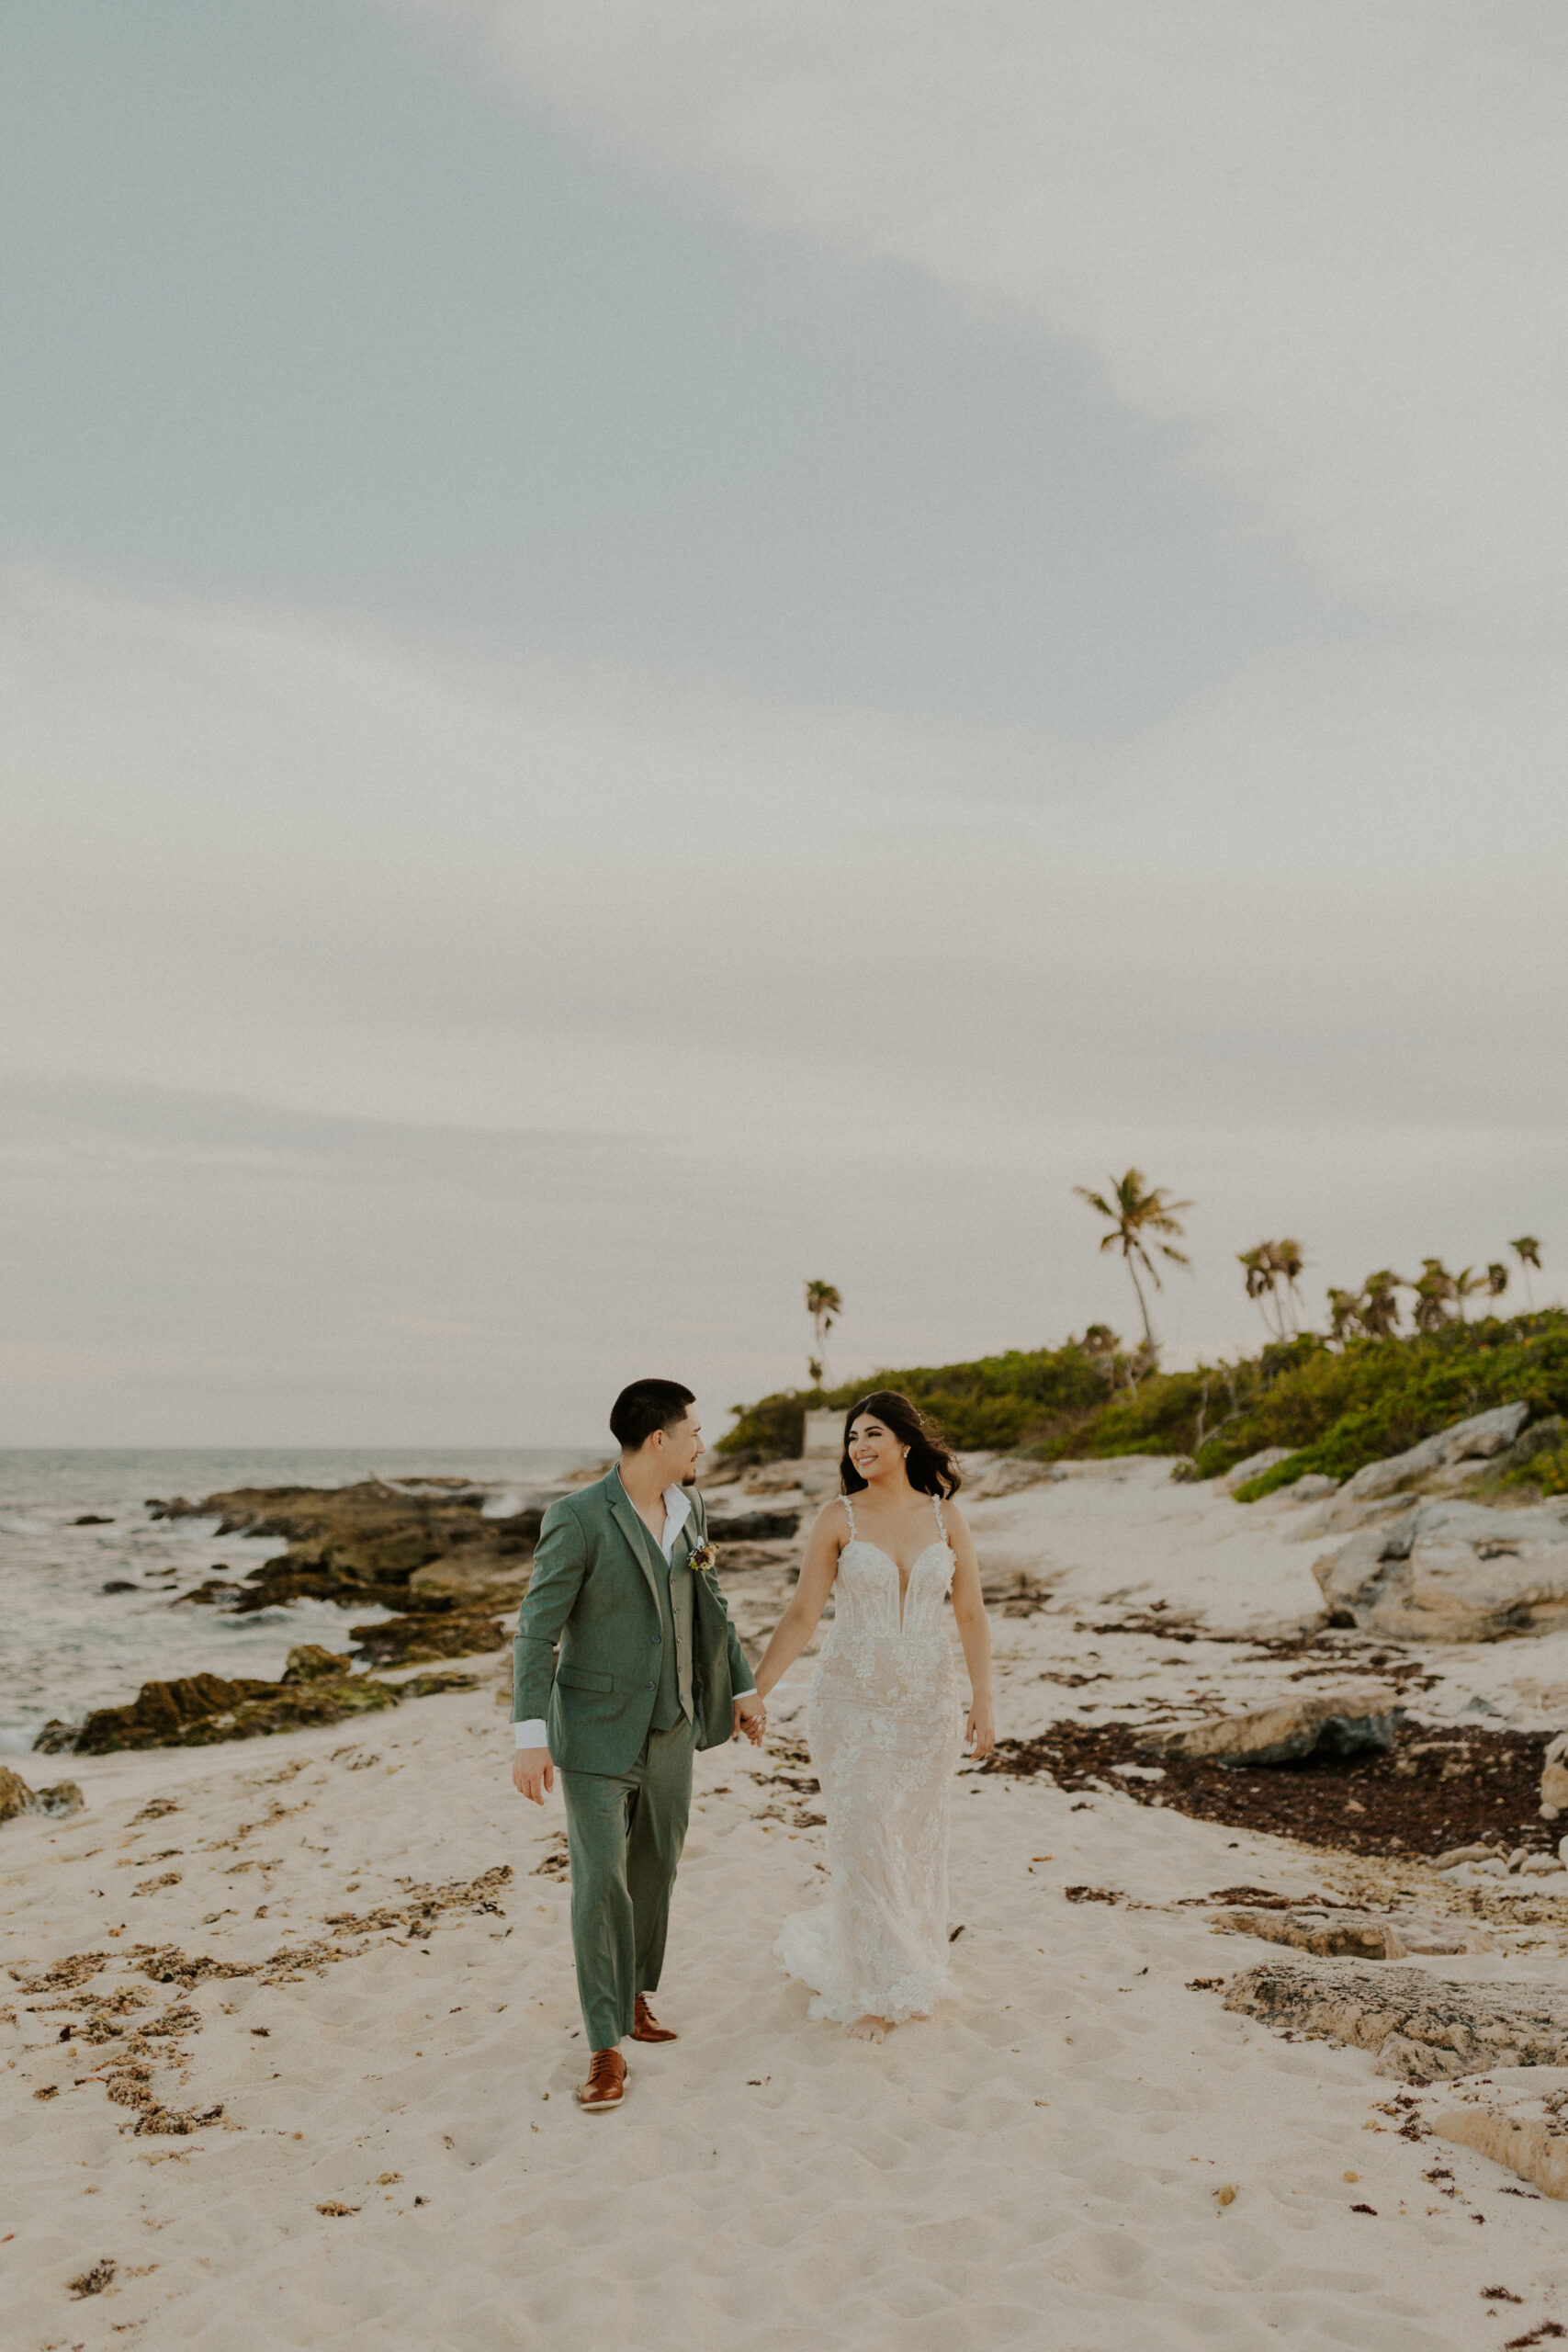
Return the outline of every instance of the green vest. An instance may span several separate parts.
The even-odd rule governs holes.
[[[682,1717],[693,1718],[692,1651],[693,1577],[682,1568],[677,1579],[671,1565],[638,1514],[636,1521],[656,1584],[660,1630],[660,1662],[650,1728],[661,1732],[672,1728]]]

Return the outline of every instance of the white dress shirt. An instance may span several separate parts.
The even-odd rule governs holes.
[[[693,1508],[689,1494],[678,1484],[664,1489],[665,1521],[661,1548],[667,1562],[671,1562],[674,1545],[692,1513]],[[530,1719],[513,1724],[515,1748],[544,1747],[547,1747],[547,1724],[543,1719]],[[735,1690],[732,1696],[739,1698],[756,1694],[753,1684],[743,1690]]]

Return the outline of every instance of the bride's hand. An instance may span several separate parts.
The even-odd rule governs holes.
[[[965,1726],[964,1740],[974,1759],[977,1760],[991,1754],[995,1747],[995,1732],[994,1713],[990,1701],[972,1705]]]

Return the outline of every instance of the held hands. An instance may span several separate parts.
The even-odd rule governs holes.
[[[732,1738],[744,1735],[754,1747],[761,1747],[766,1726],[766,1711],[761,1697],[754,1691],[733,1700]]]
[[[995,1727],[993,1708],[990,1699],[977,1701],[971,1708],[965,1727],[964,1741],[974,1759],[977,1760],[991,1754],[995,1747]]]
[[[513,1760],[512,1776],[514,1789],[536,1804],[542,1805],[546,1794],[554,1789],[554,1768],[547,1747],[515,1749]]]

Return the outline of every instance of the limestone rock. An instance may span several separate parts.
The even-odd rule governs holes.
[[[1568,1808],[1568,1733],[1560,1733],[1549,1744],[1544,1754],[1540,1794],[1541,1816],[1549,1820],[1556,1819]]]
[[[28,1812],[62,1816],[83,1810],[85,1801],[78,1784],[69,1781],[34,1791],[12,1770],[0,1766],[0,1823]]]
[[[1372,1500],[1395,1491],[1408,1482],[1439,1467],[1465,1460],[1489,1458],[1511,1447],[1529,1417],[1529,1405],[1521,1401],[1498,1407],[1450,1426],[1402,1453],[1365,1464],[1341,1488],[1342,1501]]]
[[[1273,1446],[1260,1450],[1247,1457],[1215,1481],[1224,1491],[1234,1494],[1238,1487],[1288,1459],[1294,1449]]]
[[[715,1543],[756,1542],[792,1537],[798,1532],[801,1512],[799,1509],[767,1509],[747,1511],[711,1511],[707,1517],[708,1533]]]
[[[1231,1982],[1224,2007],[1295,2033],[1376,2052],[1375,2073],[1412,2083],[1424,2083],[1516,2065],[1568,2064],[1568,1993],[1536,1985],[1451,1983],[1418,1967],[1372,1967],[1322,1960],[1264,1962]]]
[[[1495,1950],[1494,1939],[1480,1927],[1410,1915],[1382,1915],[1348,1909],[1314,1909],[1309,1905],[1284,1910],[1234,1909],[1216,1913],[1214,1924],[1219,1928],[1287,1945],[1319,1957],[1342,1956],[1394,1962],[1416,1954],[1444,1955]]]
[[[494,1609],[485,1611],[421,1611],[350,1628],[355,1643],[355,1656],[376,1667],[400,1666],[437,1659],[475,1656],[502,1647],[510,1637]]]
[[[396,1705],[406,1697],[475,1687],[474,1676],[423,1673],[397,1684],[351,1671],[352,1658],[307,1644],[290,1651],[282,1680],[226,1679],[209,1674],[143,1685],[133,1702],[93,1712],[80,1726],[51,1722],[35,1740],[35,1750],[95,1754],[165,1746],[204,1746],[327,1724]]]
[[[1463,2104],[1439,2112],[1431,2119],[1435,2133],[1452,2143],[1465,2146],[1504,2166],[1554,2199],[1568,2199],[1568,2123],[1562,2111],[1568,2103],[1568,2071],[1530,2070],[1544,2078],[1476,2086]]]
[[[1568,1510],[1562,1499],[1506,1512],[1456,1498],[1430,1498],[1382,1529],[1368,1529],[1351,1537],[1339,1552],[1313,1563],[1331,1621],[1398,1639],[1472,1642],[1540,1632],[1568,1622]]]
[[[217,1515],[220,1532],[282,1537],[288,1549],[248,1573],[231,1607],[243,1613],[309,1596],[358,1607],[372,1601],[401,1611],[420,1589],[413,1581],[437,1564],[447,1572],[434,1598],[447,1605],[465,1590],[476,1595],[502,1581],[520,1598],[547,1498],[537,1493],[505,1519],[486,1516],[488,1489],[434,1478],[393,1483],[374,1477],[343,1488],[245,1488],[215,1493],[197,1504],[179,1498],[152,1507],[154,1518]]]
[[[1301,1695],[1242,1715],[1217,1719],[1150,1736],[1144,1744],[1170,1758],[1214,1760],[1233,1766],[1265,1766],[1292,1762],[1319,1749],[1340,1756],[1366,1748],[1387,1749],[1393,1745],[1396,1723],[1403,1712],[1394,1688],[1370,1680],[1349,1680],[1310,1696]]]
[[[1324,1500],[1339,1490],[1341,1481],[1324,1474],[1311,1473],[1303,1476],[1293,1483],[1279,1491],[1279,1499],[1284,1502],[1301,1504]]]
[[[985,1466],[966,1490],[966,1498],[972,1500],[1000,1498],[1041,1484],[1059,1482],[1063,1475],[1058,1465],[1030,1457],[1005,1454]]]

